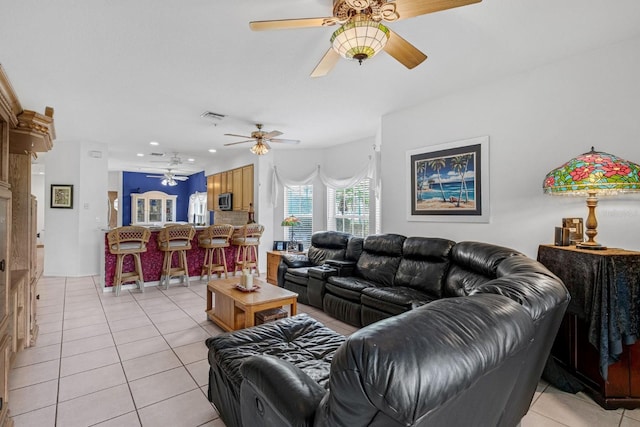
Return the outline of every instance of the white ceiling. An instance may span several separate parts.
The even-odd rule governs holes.
[[[569,56],[640,35],[640,0],[485,0],[480,3],[392,23],[388,26],[428,55],[429,59],[410,71],[384,53],[361,65],[342,59],[327,77],[313,79],[308,76],[329,47],[329,39],[335,27],[256,32],[249,30],[248,21],[257,20],[331,16],[332,0],[212,0],[56,1],[12,0],[3,2],[0,14],[0,59],[24,108],[44,112],[45,105],[54,107],[57,141],[93,141],[109,145],[109,169],[134,171],[166,165],[150,162],[153,150],[197,159],[192,166],[177,169],[199,171],[214,163],[220,152],[249,149],[250,144],[223,148],[223,144],[239,140],[223,133],[249,134],[257,123],[264,123],[266,130],[281,130],[286,138],[302,140],[299,146],[274,145],[274,150],[314,148],[348,142],[375,135],[382,115],[468,87],[486,83]],[[205,120],[199,115],[208,110],[228,116],[220,121]],[[159,141],[159,147],[150,147],[149,141]],[[215,155],[207,152],[210,147],[219,150]]]

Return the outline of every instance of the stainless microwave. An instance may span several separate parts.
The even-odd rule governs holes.
[[[222,193],[218,195],[218,204],[219,210],[224,211],[230,211],[233,209],[232,198],[232,193]]]

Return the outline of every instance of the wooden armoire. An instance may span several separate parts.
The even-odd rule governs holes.
[[[38,272],[36,251],[37,243],[37,201],[31,193],[31,160],[37,153],[49,151],[55,138],[52,108],[47,107],[43,114],[23,109],[4,70],[0,64],[0,427],[14,425],[9,416],[10,400],[7,381],[12,360],[19,351],[34,344],[38,331],[36,320],[36,309]]]

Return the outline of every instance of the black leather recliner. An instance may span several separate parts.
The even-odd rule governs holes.
[[[348,245],[351,235],[346,233],[331,231],[320,231],[312,234],[311,239],[311,243],[306,256],[296,255],[290,256],[286,254],[281,257],[281,261],[279,269],[283,271],[283,287],[298,294],[298,302],[304,304],[309,304],[307,288],[309,277],[308,268],[321,265],[327,260],[344,260],[347,252]]]

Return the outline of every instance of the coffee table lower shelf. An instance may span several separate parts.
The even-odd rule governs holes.
[[[293,292],[260,281],[261,288],[255,292],[247,293],[234,289],[239,279],[235,279],[222,279],[210,281],[207,287],[207,307],[206,312],[210,320],[226,331],[232,331],[253,326],[255,325],[255,314],[261,311],[276,308],[280,308],[290,305],[290,316],[297,315],[297,294]],[[215,294],[215,306],[213,306],[213,298]]]

